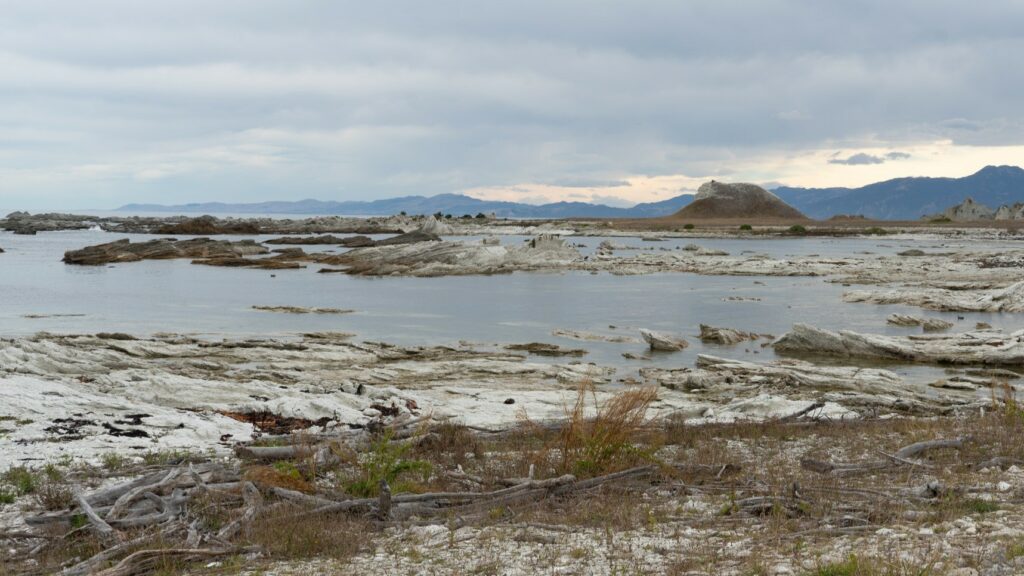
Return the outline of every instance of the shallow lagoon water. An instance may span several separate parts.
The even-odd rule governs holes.
[[[703,345],[696,337],[701,323],[779,335],[799,321],[826,328],[890,334],[918,333],[920,329],[889,326],[884,319],[894,311],[939,317],[958,323],[954,330],[971,329],[979,320],[1010,331],[1022,327],[1019,315],[938,313],[908,307],[842,303],[841,294],[846,288],[817,277],[750,277],[665,274],[626,276],[572,272],[429,278],[368,278],[316,273],[317,265],[301,270],[266,271],[191,265],[187,260],[148,261],[97,267],[67,266],[60,261],[64,251],[123,238],[144,242],[154,236],[113,234],[95,231],[68,231],[25,236],[1,233],[0,244],[7,252],[0,256],[0,336],[28,335],[40,331],[64,333],[124,332],[141,335],[163,332],[189,333],[212,337],[276,336],[318,331],[352,332],[359,339],[414,345],[454,344],[462,340],[481,343],[550,342],[590,351],[583,361],[623,367],[623,375],[640,366],[692,366],[698,353],[760,361],[775,357],[771,349],[760,347],[764,340],[731,346]],[[672,249],[692,243],[737,254],[746,251],[779,257],[812,255],[837,256],[861,252],[890,253],[909,248],[937,249],[943,242],[888,237],[840,239],[673,239],[649,243],[636,238],[574,237],[568,240],[591,252],[602,240],[643,249]],[[550,335],[555,328],[634,336],[640,327],[682,334],[692,345],[684,352],[654,355],[649,361],[623,359],[624,352],[645,353],[645,345],[574,341]],[[353,309],[356,313],[343,315],[285,314],[255,311],[253,305],[317,306]],[[889,366],[893,370],[916,378],[936,378],[943,371],[937,367]],[[525,237],[501,237],[505,244],[521,242]],[[731,296],[758,300],[726,301]]]

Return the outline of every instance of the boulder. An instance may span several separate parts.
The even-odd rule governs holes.
[[[907,327],[922,326],[925,331],[941,331],[951,328],[954,324],[951,322],[936,318],[926,318],[916,317],[911,315],[894,313],[887,318],[887,322],[890,324]]]
[[[734,329],[716,327],[700,324],[700,340],[707,342],[712,342],[725,345],[730,345],[749,340],[755,340],[760,337],[756,334]]]
[[[677,351],[684,349],[689,345],[687,341],[677,336],[645,329],[640,329],[641,338],[650,346],[651,350],[668,352]]]

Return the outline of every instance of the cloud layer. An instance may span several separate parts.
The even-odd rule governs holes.
[[[497,2],[367,2],[238,0],[169,2],[39,0],[10,4],[0,14],[0,207],[106,207],[128,202],[238,201],[294,198],[369,199],[395,195],[458,192],[531,198],[658,200],[689,189],[706,177],[801,184],[854,184],[901,169],[974,171],[975,150],[1004,151],[1021,144],[1024,113],[1018,103],[1024,80],[1016,55],[1024,52],[1024,3],[1006,0],[974,5],[926,0],[811,3],[792,1],[595,3],[588,0]]]

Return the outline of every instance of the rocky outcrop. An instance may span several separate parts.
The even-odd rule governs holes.
[[[532,239],[520,246],[485,245],[481,242],[459,242],[437,241],[395,245],[384,244],[369,248],[354,249],[343,254],[319,257],[314,260],[324,264],[345,266],[344,271],[349,274],[378,276],[389,275],[432,276],[510,273],[517,271],[536,271],[564,269],[583,259],[576,249],[566,245],[560,238],[552,236],[541,236]]]
[[[298,237],[285,236],[287,237],[274,238],[264,241],[264,243],[274,245],[335,245],[352,248],[361,247],[366,247],[375,245],[375,241],[366,236],[360,235],[343,238],[328,234],[326,235],[321,235]]]
[[[454,230],[450,224],[443,222],[432,216],[428,216],[417,230],[422,233],[436,236],[449,235],[453,234]]]
[[[283,417],[325,422],[319,426],[363,427],[386,420],[431,417],[442,421],[451,417],[470,425],[515,425],[521,409],[540,420],[563,417],[566,394],[572,395],[583,381],[606,384],[614,370],[586,363],[529,362],[525,355],[491,347],[485,350],[459,346],[405,347],[373,342],[351,343],[332,334],[308,334],[286,340],[262,339],[202,339],[173,335],[127,340],[88,336],[41,336],[0,340],[0,414],[30,418],[30,422],[4,432],[0,470],[28,459],[54,460],[62,454],[93,459],[106,450],[128,451],[139,439],[110,437],[101,425],[135,414],[144,415],[138,428],[147,432],[146,447],[227,451],[225,444],[248,439],[254,427],[222,417],[218,414],[267,412]],[[46,429],[69,415],[89,423],[77,437],[61,436]],[[602,389],[596,393],[603,399],[610,395]],[[511,405],[504,403],[511,396],[517,401]]]
[[[150,234],[253,234],[257,232],[264,234],[398,234],[417,229],[420,225],[418,220],[407,216],[360,218],[355,217],[323,216],[301,219],[267,218],[219,218],[208,216],[193,218],[182,216],[112,216],[102,217],[82,215],[48,213],[44,214],[30,214],[26,212],[14,212],[0,220],[0,230],[8,230],[24,234],[48,231],[98,229],[110,232]]]
[[[959,290],[916,288],[907,288],[883,290],[867,290],[849,291],[843,294],[844,301],[878,304],[903,304],[935,310],[965,312],[1024,312],[1024,280],[1004,288],[983,290]]]
[[[994,218],[996,212],[987,206],[976,202],[971,197],[967,197],[961,204],[948,208],[939,216],[955,222],[967,221],[990,220]]]
[[[26,212],[16,211],[7,215],[5,219],[0,220],[0,230],[5,230],[22,235],[33,235],[40,232],[63,230],[86,230],[96,226],[96,217],[56,213],[48,213],[33,215]]]
[[[374,242],[371,246],[394,246],[424,242],[437,242],[442,240],[438,235],[420,230],[416,230],[395,236]]]
[[[691,243],[683,247],[682,250],[690,252],[700,256],[729,256],[728,252],[721,250],[707,248]]]
[[[1024,203],[1017,202],[1012,205],[1002,205],[995,211],[994,219],[998,221],[1011,220],[1024,220]]]
[[[431,241],[441,241],[440,237],[436,234],[417,229],[413,231],[402,233],[392,237],[376,241],[366,236],[360,235],[342,238],[331,235],[323,235],[303,237],[284,237],[267,240],[266,244],[279,245],[336,245],[344,247],[353,248],[380,246],[388,246]]]
[[[253,235],[260,234],[260,229],[258,225],[251,221],[229,219],[223,220],[207,215],[187,219],[177,223],[160,226],[155,230],[155,234],[205,235],[222,235],[227,234],[244,235],[249,234]]]
[[[910,327],[922,326],[925,331],[941,331],[951,328],[954,324],[951,322],[936,318],[918,317],[910,315],[894,313],[887,317],[887,323],[899,326]]]
[[[795,324],[791,332],[783,335],[774,342],[774,348],[778,353],[834,356],[845,358],[876,359],[924,363],[1000,365],[1024,365],[1024,330],[1009,334],[993,331],[979,331],[946,335],[924,335],[904,337],[864,334],[848,331],[833,332],[803,324]]]
[[[639,371],[644,380],[670,389],[688,391],[708,400],[729,401],[753,394],[760,395],[767,393],[774,397],[790,401],[797,399],[816,399],[819,404],[866,409],[871,413],[878,409],[904,413],[926,414],[945,413],[955,408],[985,403],[975,393],[964,390],[944,390],[940,393],[926,383],[911,383],[889,370],[848,366],[825,366],[790,359],[766,363],[758,363],[702,355],[697,356],[696,369],[684,368],[672,369],[644,368]]]
[[[733,219],[738,218],[755,219],[759,218],[778,219],[807,219],[804,215],[772,193],[757,185],[741,183],[729,184],[713,181],[701,185],[692,203],[678,211],[672,218],[679,219]]]
[[[668,352],[677,351],[684,349],[689,345],[687,341],[677,336],[655,331],[644,329],[640,329],[641,338],[649,345],[651,350]]]
[[[759,335],[752,333],[734,329],[717,327],[701,324],[700,327],[700,340],[707,342],[711,342],[726,345],[736,344],[744,341],[755,340],[759,338]]]
[[[246,256],[265,254],[269,252],[266,248],[250,240],[234,241],[218,241],[207,238],[199,238],[187,240],[161,239],[138,243],[132,243],[129,239],[125,239],[66,252],[62,261],[68,264],[81,265],[98,265],[146,260],[186,258],[211,259],[240,259]]]

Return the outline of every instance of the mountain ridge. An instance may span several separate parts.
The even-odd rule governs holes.
[[[116,211],[153,212],[275,214],[341,214],[355,216],[383,216],[405,212],[409,214],[431,214],[439,212],[456,216],[494,213],[500,217],[523,218],[558,218],[577,217],[642,218],[669,215],[692,201],[692,195],[685,194],[657,202],[641,203],[629,208],[623,208],[580,202],[559,202],[537,205],[500,201],[487,201],[463,195],[450,193],[431,196],[409,196],[370,201],[325,201],[310,199],[295,201],[275,201],[236,204],[216,202],[175,205],[145,204],[126,204]]]
[[[970,197],[977,202],[994,208],[1024,200],[1024,169],[1016,166],[997,166],[989,165],[970,175],[961,178],[941,177],[901,177],[871,184],[857,188],[804,188],[780,186],[772,190],[775,194],[811,218],[825,219],[838,214],[858,215],[881,220],[914,220],[940,213]]]
[[[809,188],[778,186],[770,191],[809,218],[825,219],[838,214],[858,215],[881,220],[913,220],[940,213],[970,197],[992,208],[1024,201],[1024,169],[1016,166],[987,166],[973,174],[959,178],[943,177],[901,177],[859,187]],[[538,205],[501,201],[490,201],[450,193],[431,196],[408,196],[369,201],[325,201],[312,199],[250,203],[193,203],[178,205],[128,204],[116,209],[123,212],[175,212],[183,214],[207,213],[344,215],[359,216],[383,216],[405,212],[409,214],[433,214],[439,212],[456,216],[495,213],[498,217],[551,219],[564,218],[650,218],[671,216],[695,200],[692,194],[682,194],[662,201],[643,203],[627,208],[580,202],[560,202]]]

